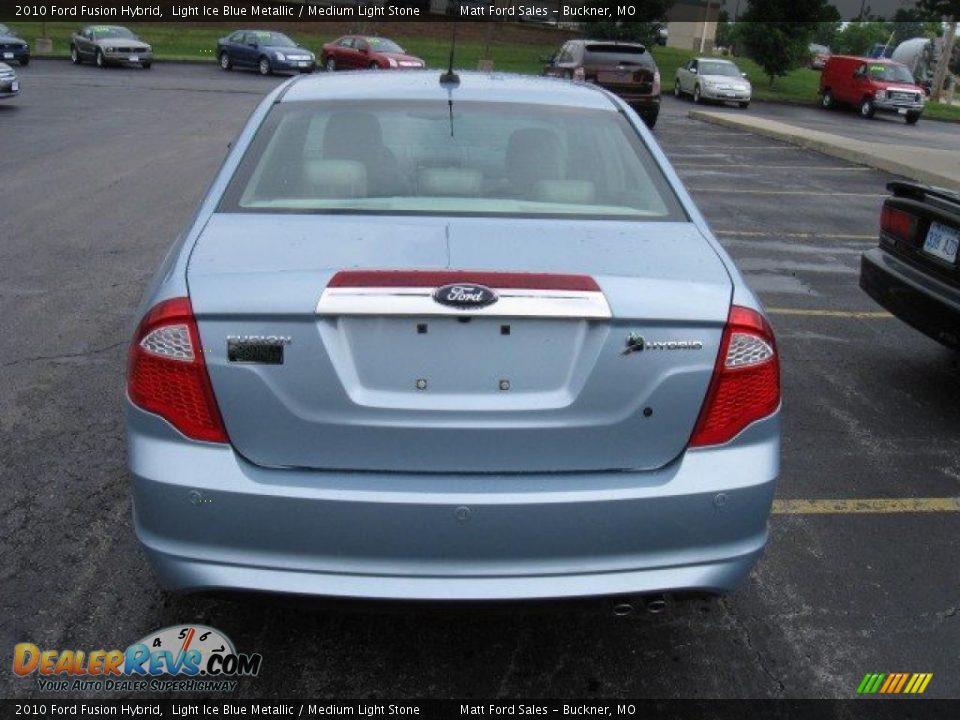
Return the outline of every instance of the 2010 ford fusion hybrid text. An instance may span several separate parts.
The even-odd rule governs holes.
[[[763,549],[779,464],[780,364],[773,334],[757,300],[711,232],[651,135],[628,105],[601,88],[552,79],[470,74],[442,83],[435,72],[402,75],[339,73],[293,79],[273,91],[253,113],[192,222],[166,259],[145,299],[130,351],[127,393],[128,452],[137,533],[163,586],[176,590],[236,589],[346,597],[421,600],[509,600],[694,591],[728,592],[745,577]]]

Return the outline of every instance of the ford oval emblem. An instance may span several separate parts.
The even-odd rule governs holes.
[[[495,291],[485,286],[466,283],[457,283],[440,287],[434,292],[433,297],[435,301],[441,304],[460,309],[469,309],[480,308],[491,305],[497,301],[498,297]]]

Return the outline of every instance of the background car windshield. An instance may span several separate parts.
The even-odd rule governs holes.
[[[740,73],[739,69],[731,63],[713,62],[700,62],[701,75],[713,75],[735,77],[739,77]]]
[[[878,63],[869,66],[869,73],[871,77],[884,81],[891,82],[901,82],[913,84],[914,78],[906,67],[900,65],[882,64]]]
[[[221,210],[255,212],[358,212],[646,218],[685,220],[682,209],[648,149],[620,112],[605,110],[505,103],[458,102],[450,109],[446,101],[395,103],[293,103],[276,107],[258,132],[222,202]]]
[[[113,27],[93,28],[93,35],[95,39],[116,38],[125,38],[132,39],[136,37],[133,33],[125,28]]]
[[[405,53],[404,49],[393,41],[387,39],[374,37],[368,37],[370,38],[365,38],[371,50],[375,52],[384,53]]]
[[[267,46],[286,47],[296,47],[296,43],[291,39],[282,33],[270,32],[255,32],[259,44]]]
[[[654,61],[650,53],[646,51],[644,47],[639,45],[634,46],[615,44],[594,44],[585,45],[585,52],[584,63],[592,65],[653,65]]]

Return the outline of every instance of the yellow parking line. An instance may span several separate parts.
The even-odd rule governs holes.
[[[778,515],[817,514],[880,514],[903,513],[947,513],[960,512],[960,497],[945,497],[943,498],[899,498],[837,499],[779,499],[773,501],[772,513]]]
[[[885,319],[892,318],[893,315],[884,311],[850,311],[830,310],[808,309],[786,308],[766,308],[766,313],[774,315],[807,316],[816,317],[833,317],[867,319]]]
[[[692,192],[707,192],[741,194],[768,195],[780,195],[803,196],[818,197],[822,196],[843,197],[882,198],[889,197],[885,194],[871,193],[833,192],[821,191],[789,190],[773,190],[745,189],[721,187],[689,187],[688,190]]]
[[[747,237],[769,237],[774,239],[781,238],[804,239],[843,240],[862,240],[877,241],[877,234],[845,234],[790,232],[762,231],[718,230],[714,230],[714,234],[722,236]]]

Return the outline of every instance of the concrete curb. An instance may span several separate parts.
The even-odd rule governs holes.
[[[747,131],[831,156],[923,182],[955,189],[960,187],[960,152],[955,152],[921,147],[899,146],[871,143],[791,125],[769,119],[690,109],[688,117],[713,124]]]

